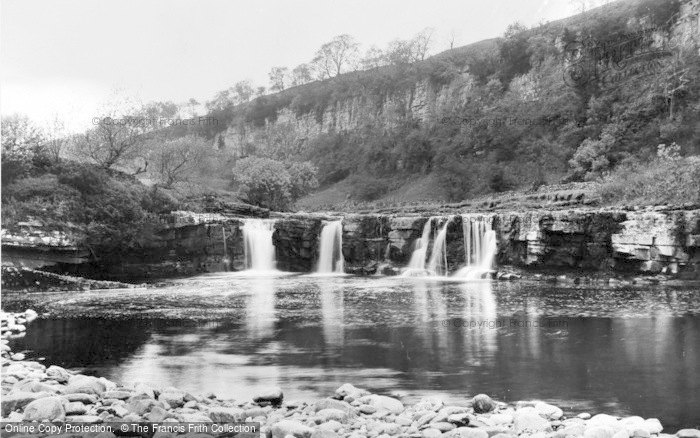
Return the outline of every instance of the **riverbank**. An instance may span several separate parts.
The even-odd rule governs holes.
[[[132,382],[124,385],[101,378],[82,375],[57,366],[28,361],[9,350],[7,339],[12,335],[21,335],[36,314],[30,311],[19,314],[2,314],[3,327],[2,376],[2,421],[27,421],[42,420],[92,423],[123,422],[260,422],[264,436],[276,438],[295,437],[376,437],[380,436],[427,437],[447,436],[477,438],[506,438],[525,435],[542,438],[584,437],[589,438],[699,438],[700,430],[684,429],[670,435],[657,419],[636,417],[619,418],[608,415],[579,412],[566,414],[558,407],[540,401],[523,401],[511,404],[497,402],[484,395],[467,397],[458,405],[447,405],[437,398],[426,398],[413,405],[406,405],[396,398],[373,394],[348,384],[343,385],[327,398],[310,403],[287,400],[281,388],[263,389],[249,400],[223,400],[213,394],[199,395],[173,388],[154,388],[146,383]],[[115,435],[102,433],[102,438]]]

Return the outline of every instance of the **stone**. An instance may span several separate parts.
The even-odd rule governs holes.
[[[106,391],[106,385],[98,379],[94,377],[82,375],[75,375],[70,378],[67,385],[64,390],[65,394],[83,393],[99,395]]]
[[[87,410],[86,406],[81,402],[70,402],[65,404],[64,408],[67,415],[81,415],[86,414]]]
[[[73,416],[67,416],[65,421],[71,423],[103,423],[103,418],[99,416],[93,415],[75,415]]]
[[[369,404],[377,409],[377,411],[381,413],[382,411],[391,413],[396,414],[403,412],[404,406],[402,402],[396,399],[390,397],[378,395],[370,395],[369,398]]]
[[[679,438],[700,438],[700,430],[696,429],[680,429],[675,435]]]
[[[314,430],[310,436],[310,438],[339,438],[339,435],[334,431],[330,429],[324,428],[319,428]]]
[[[126,391],[106,391],[100,395],[104,399],[111,399],[126,400],[130,398],[131,397],[131,393]]]
[[[349,414],[353,412],[353,407],[346,402],[328,398],[317,401],[313,406],[314,412],[317,412],[326,409],[335,409],[342,410]]]
[[[491,422],[495,425],[508,425],[512,423],[513,423],[514,419],[513,415],[508,413],[499,413],[497,414],[493,414],[490,418]]]
[[[448,432],[455,429],[456,427],[454,424],[446,422],[435,422],[430,424],[431,427],[435,429],[439,430],[444,433]]]
[[[216,407],[209,409],[208,414],[212,421],[217,422],[239,422],[244,421],[246,417],[244,409],[233,407]]]
[[[424,438],[437,438],[441,436],[442,436],[442,432],[440,430],[432,428],[429,428],[422,431],[421,436]]]
[[[155,392],[153,388],[143,383],[139,383],[134,386],[133,394],[143,394],[151,398],[155,399],[156,397]]]
[[[321,421],[317,421],[317,423],[324,423],[333,420],[337,421],[344,424],[348,422],[349,418],[347,412],[337,409],[324,409],[316,412],[316,417]]]
[[[71,394],[67,394],[63,395],[63,398],[70,402],[81,402],[85,404],[94,404],[97,402],[97,398],[94,394],[76,393]]]
[[[534,407],[538,414],[549,420],[557,420],[563,417],[563,411],[556,406],[543,402],[537,402]]]
[[[607,426],[595,426],[589,427],[585,430],[583,437],[586,438],[611,438],[615,435],[616,431],[613,427]]]
[[[651,436],[650,431],[645,428],[635,428],[631,433],[625,432],[628,436],[628,437],[637,438],[650,438]]]
[[[459,414],[454,414],[450,415],[447,417],[447,421],[454,424],[458,426],[466,426],[470,423],[471,419],[471,415],[464,413],[457,413]]]
[[[132,413],[141,416],[145,414],[150,411],[152,407],[156,404],[155,400],[149,398],[137,399],[133,399],[128,403],[126,408]]]
[[[495,406],[492,400],[488,395],[484,394],[477,394],[472,400],[472,406],[475,413],[487,413],[493,410]]]
[[[165,420],[165,419],[169,417],[169,412],[163,408],[159,406],[153,406],[150,411],[146,416],[146,419],[151,422],[161,422]]]
[[[336,432],[343,428],[343,426],[340,422],[333,420],[329,421],[321,424],[317,427],[320,428],[332,430]]]
[[[534,412],[521,412],[524,410],[517,410],[514,416],[514,428],[519,433],[527,432],[531,433],[543,431],[552,431],[549,422]]]
[[[169,408],[176,408],[181,407],[184,403],[184,399],[185,393],[181,391],[175,391],[169,390],[171,391],[165,391],[161,393],[158,397],[158,401],[165,403]]]
[[[271,430],[272,438],[285,438],[290,435],[296,438],[310,438],[314,430],[298,421],[292,420],[283,420],[272,425]]]
[[[3,418],[8,416],[11,412],[22,409],[29,404],[37,399],[50,396],[50,393],[21,392],[14,392],[1,397],[1,409]]]
[[[616,417],[606,414],[597,414],[590,419],[587,424],[590,426],[594,425],[599,426],[609,426],[614,428],[618,428],[620,424]]]
[[[469,438],[488,438],[488,433],[481,429],[466,427],[460,427],[455,429],[451,432],[449,434],[450,437]]]
[[[663,427],[659,420],[655,418],[650,418],[645,420],[644,424],[644,428],[651,434],[658,434],[662,432],[663,431]]]
[[[394,419],[395,423],[401,426],[409,426],[413,423],[413,419],[403,416],[398,416]]]
[[[64,408],[60,398],[56,397],[45,397],[33,401],[26,406],[24,412],[23,421],[64,421],[66,416]]]
[[[51,365],[46,371],[47,377],[56,381],[59,383],[65,383],[69,381],[71,375],[68,371],[61,367],[55,365]]]
[[[269,403],[276,406],[280,405],[282,402],[284,397],[282,389],[279,387],[270,387],[272,388],[267,388],[261,391],[255,396],[253,397],[253,401],[257,403]]]
[[[377,409],[373,406],[366,404],[364,404],[359,407],[359,411],[363,414],[369,415],[373,414],[377,412]]]
[[[615,433],[612,438],[630,438],[630,437],[629,433],[625,430],[620,430],[616,432]]]
[[[343,398],[347,396],[351,396],[355,398],[359,398],[370,394],[368,391],[356,388],[356,387],[348,383],[345,383],[334,392],[338,397]]]
[[[591,414],[587,413],[582,413],[578,415],[577,414],[577,418],[584,419],[582,420],[587,420],[591,418]]]

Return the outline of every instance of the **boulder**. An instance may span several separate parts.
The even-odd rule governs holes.
[[[45,397],[33,401],[26,406],[23,417],[23,421],[64,421],[66,416],[62,401],[59,397]]]
[[[370,394],[368,391],[356,388],[356,387],[348,383],[345,383],[335,391],[336,397],[343,398],[347,396],[351,396],[355,398],[359,398]]]
[[[323,409],[315,413],[317,424],[324,423],[332,420],[337,421],[344,424],[348,422],[349,416],[347,412],[343,410],[335,409]]]
[[[495,406],[492,400],[488,395],[484,394],[477,394],[472,400],[472,406],[475,413],[487,413],[493,410]]]
[[[700,430],[696,429],[682,429],[677,432],[676,435],[679,438],[700,438]]]
[[[2,396],[1,405],[2,417],[5,418],[13,411],[20,410],[32,402],[38,399],[51,396],[49,393],[21,392],[15,392]]]
[[[284,395],[282,389],[278,387],[271,387],[273,388],[268,388],[261,391],[255,396],[253,397],[253,401],[260,404],[264,403],[268,403],[276,406],[281,404],[283,400]]]
[[[543,418],[539,415],[533,412],[521,412],[521,409],[514,414],[514,428],[519,434],[527,431],[528,433],[541,432],[549,432],[552,428],[548,421]]]
[[[341,410],[349,414],[353,412],[353,407],[348,403],[330,398],[326,398],[318,401],[313,405],[314,413],[326,409],[336,409]],[[374,408],[376,410],[373,406],[370,407]]]
[[[595,426],[589,427],[585,430],[583,437],[586,438],[612,438],[616,433],[616,429],[612,427],[608,426]]]
[[[82,375],[75,375],[70,378],[67,385],[64,390],[65,395],[66,394],[82,393],[99,395],[106,391],[106,387],[105,384],[95,377]]]
[[[395,414],[400,414],[405,409],[403,403],[396,399],[390,397],[378,395],[370,395],[369,398],[369,402],[368,404],[376,408],[379,413],[384,412]]]
[[[563,411],[556,406],[543,402],[537,402],[534,407],[538,414],[549,420],[558,420],[563,417]]]
[[[208,414],[212,421],[217,422],[240,422],[245,420],[246,416],[244,409],[233,407],[215,407],[208,410]]]
[[[274,424],[271,428],[271,432],[272,438],[285,438],[290,435],[296,438],[310,438],[313,432],[311,428],[302,424],[301,422],[293,420],[283,420]]]

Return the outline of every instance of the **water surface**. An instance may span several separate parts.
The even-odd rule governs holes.
[[[425,395],[441,396],[450,403],[463,404],[474,394],[484,392],[501,401],[540,399],[555,403],[570,413],[588,412],[660,418],[667,431],[700,426],[700,294],[695,287],[592,288],[524,282],[445,282],[403,278],[382,278],[283,276],[272,278],[251,278],[230,273],[195,277],[161,289],[19,294],[2,294],[6,311],[31,307],[49,314],[31,324],[25,337],[13,341],[13,350],[28,350],[31,357],[43,357],[48,362],[125,383],[141,381],[157,386],[174,386],[200,394],[212,392],[223,398],[249,399],[261,386],[280,385],[288,399],[311,400],[329,395],[345,381],[381,394],[399,393],[409,403]]]

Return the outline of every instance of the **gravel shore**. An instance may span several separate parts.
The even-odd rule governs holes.
[[[24,355],[10,351],[7,338],[20,335],[37,315],[33,310],[17,314],[1,313],[2,329],[2,421],[22,422],[43,421],[94,424],[114,422],[143,423],[212,422],[216,423],[251,422],[261,423],[260,436],[276,438],[393,437],[417,437],[512,438],[516,436],[535,438],[700,438],[700,429],[683,429],[673,434],[665,433],[659,419],[634,416],[621,418],[605,414],[591,415],[585,412],[568,418],[559,407],[539,401],[523,401],[512,404],[499,403],[483,393],[465,401],[467,406],[448,406],[437,398],[425,398],[416,404],[407,406],[396,398],[371,393],[346,383],[327,398],[308,403],[287,401],[281,388],[262,389],[252,400],[221,400],[213,394],[197,395],[174,388],[154,388],[146,382],[119,384],[106,379],[78,374],[55,365],[46,366],[38,362],[25,360]],[[151,436],[159,438],[182,436],[235,436],[230,434],[178,434],[170,432],[157,432]],[[111,432],[92,432],[62,436],[115,437]]]

